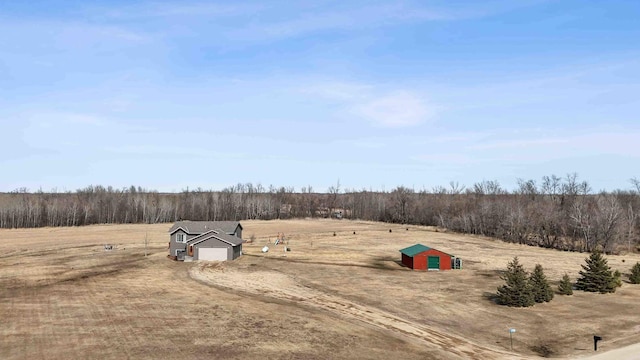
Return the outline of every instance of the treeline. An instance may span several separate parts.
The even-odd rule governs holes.
[[[179,193],[162,193],[137,187],[117,189],[112,187],[92,186],[72,192],[29,192],[26,188],[0,195],[0,228],[21,228],[51,226],[76,226],[109,223],[157,223],[172,222],[183,219],[206,220],[280,219],[312,217],[330,217],[437,226],[457,232],[497,237],[510,242],[575,251],[591,251],[595,249],[611,252],[634,249],[640,243],[640,179],[631,179],[631,189],[594,193],[587,182],[578,180],[576,173],[561,178],[554,175],[543,177],[541,181],[519,180],[517,189],[507,190],[496,181],[483,181],[468,188],[457,183],[417,191],[402,185],[390,191],[340,189],[339,182],[325,193],[314,192],[312,187],[304,187],[298,191],[290,187],[266,187],[250,184],[238,184],[219,191],[185,190]]]

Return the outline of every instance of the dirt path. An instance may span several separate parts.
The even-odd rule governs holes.
[[[581,360],[640,360],[640,344],[634,344],[625,347],[585,357],[579,359]]]
[[[359,321],[379,329],[387,331],[400,338],[438,349],[448,354],[448,358],[473,359],[516,359],[521,358],[514,354],[485,347],[458,336],[441,332],[427,325],[412,322],[377,308],[360,304],[337,296],[304,286],[296,281],[291,276],[273,271],[257,271],[247,272],[227,267],[223,264],[199,264],[190,269],[190,275],[195,279],[215,286],[253,294],[257,294],[283,300],[295,302],[334,313],[346,318]]]

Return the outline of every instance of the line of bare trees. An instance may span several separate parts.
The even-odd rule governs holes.
[[[631,179],[631,189],[594,193],[587,182],[579,180],[575,173],[564,177],[546,176],[539,182],[532,180],[519,180],[517,188],[509,191],[495,181],[482,181],[468,188],[455,182],[428,190],[424,189],[418,191],[401,185],[389,192],[366,190],[340,189],[339,182],[326,193],[316,193],[310,185],[297,191],[291,187],[265,187],[248,183],[228,187],[220,191],[186,190],[179,193],[162,193],[135,187],[116,189],[111,187],[91,186],[72,192],[30,192],[26,189],[0,194],[0,228],[21,228],[51,226],[76,226],[106,223],[165,223],[182,219],[203,220],[281,219],[311,217],[333,217],[436,226],[457,232],[497,237],[510,242],[575,251],[590,251],[598,248],[608,252],[636,249],[640,242],[640,179]]]

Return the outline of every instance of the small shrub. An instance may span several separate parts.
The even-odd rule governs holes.
[[[631,274],[629,276],[629,281],[633,284],[640,284],[640,262],[638,262],[632,267],[631,272]]]
[[[621,279],[622,275],[620,271],[619,270],[615,270],[613,274],[613,281],[612,279],[613,286],[617,287],[621,287],[622,285],[622,281]]]
[[[573,295],[573,286],[569,277],[568,274],[565,273],[558,287],[558,290],[561,295]]]
[[[533,351],[542,357],[547,358],[552,357],[555,353],[555,352],[552,346],[548,344],[537,341],[539,342],[535,345],[531,346],[531,350]]]

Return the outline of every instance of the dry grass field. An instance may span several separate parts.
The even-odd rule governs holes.
[[[571,358],[593,355],[592,334],[604,337],[598,348],[605,351],[640,342],[640,286],[625,284],[614,294],[601,295],[578,292],[569,297],[557,295],[553,301],[522,310],[494,305],[492,295],[502,282],[500,272],[516,254],[530,271],[536,263],[542,264],[554,287],[566,271],[574,280],[586,255],[508,244],[492,239],[439,232],[430,228],[341,220],[243,221],[245,239],[254,234],[256,241],[244,245],[244,257],[229,263],[180,263],[166,259],[169,224],[145,225],[104,225],[84,227],[0,230],[0,359],[68,359],[73,358],[130,359],[391,359],[498,359],[535,358],[546,350],[554,357]],[[463,258],[463,270],[437,272],[415,272],[399,266],[399,249],[419,242]],[[608,256],[610,266],[626,274],[640,255]],[[285,232],[291,251],[285,252],[282,245],[272,245],[277,233]],[[150,238],[149,257],[144,256],[144,236]],[[508,328],[517,328],[510,351]],[[104,251],[103,244],[116,244],[114,251]],[[262,253],[260,249],[269,242],[270,252]]]

